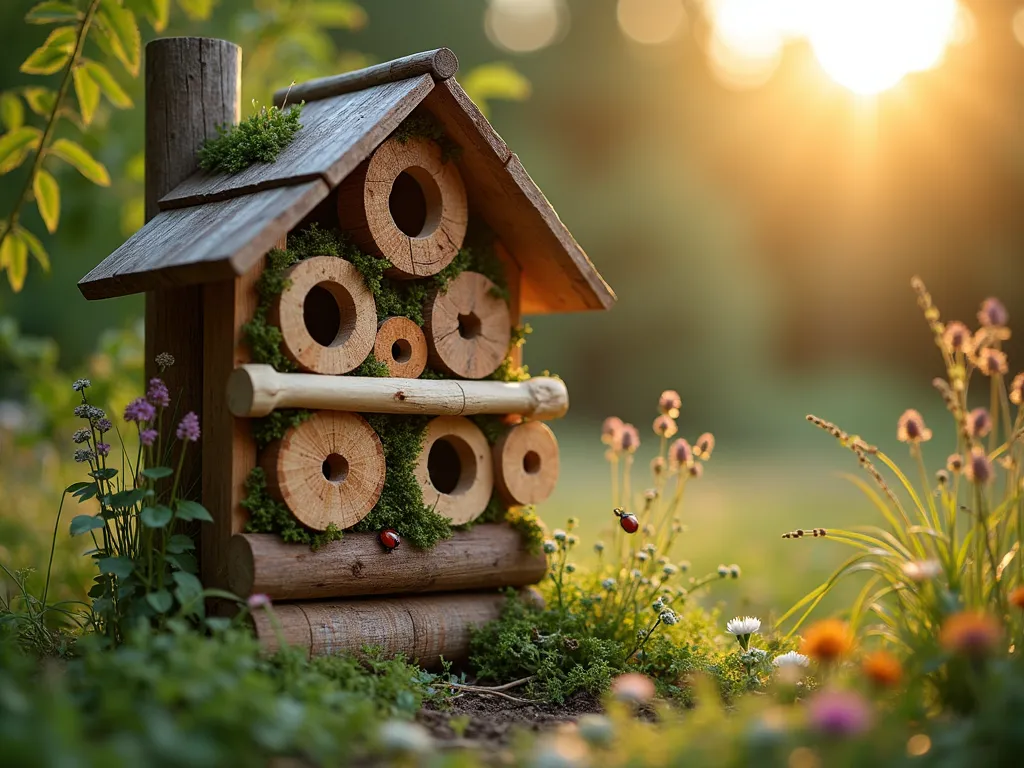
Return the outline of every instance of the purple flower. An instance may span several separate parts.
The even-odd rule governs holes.
[[[261,593],[257,593],[250,596],[247,600],[247,604],[250,610],[255,610],[261,608],[269,608],[272,602],[270,597],[268,595]]]
[[[146,423],[151,421],[156,415],[156,407],[145,399],[140,397],[132,401],[125,409],[124,416],[125,420],[129,422]]]
[[[82,378],[75,381],[72,386],[73,390],[77,392],[85,389],[92,385],[89,379]]]
[[[826,735],[839,737],[856,735],[866,732],[872,725],[873,713],[867,700],[860,694],[850,691],[833,690],[820,693],[813,697],[808,704],[808,714],[811,725],[817,730]]]
[[[622,428],[620,440],[621,449],[628,453],[635,453],[639,447],[640,443],[639,433],[635,426],[631,424],[624,424]]]
[[[150,403],[156,406],[163,407],[167,407],[170,403],[170,397],[168,389],[163,380],[159,378],[154,378],[150,380],[146,396]]]
[[[96,453],[100,456],[105,456],[109,455],[110,450],[111,446],[109,444],[100,442],[96,444]]]
[[[94,459],[95,455],[93,451],[86,449],[79,449],[74,452],[74,460],[79,463],[83,463],[88,462]]]
[[[687,440],[680,438],[675,441],[672,445],[669,452],[671,460],[674,464],[689,467],[693,462],[693,454],[692,449]]]
[[[96,423],[96,428],[100,433],[104,433],[110,431],[113,427],[111,421],[107,418],[100,418]]]
[[[158,430],[152,429],[141,430],[139,435],[141,444],[144,446],[149,447],[155,443],[158,436]]]
[[[183,417],[176,430],[176,435],[178,439],[194,442],[198,441],[201,433],[199,421],[198,417],[195,413],[190,411]]]
[[[983,302],[978,313],[978,319],[982,326],[989,327],[1003,327],[1007,325],[1009,319],[1007,310],[1003,304],[996,298],[990,297]]]
[[[78,430],[74,433],[72,438],[74,443],[78,444],[85,443],[89,441],[91,437],[91,432],[87,429],[82,428]]]

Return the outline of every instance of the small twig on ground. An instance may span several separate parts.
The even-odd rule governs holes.
[[[529,677],[499,686],[492,687],[468,685],[456,683],[446,682],[438,683],[464,693],[473,693],[496,696],[519,703],[532,704],[539,702],[513,696],[503,692],[510,689],[525,684],[534,678]]]

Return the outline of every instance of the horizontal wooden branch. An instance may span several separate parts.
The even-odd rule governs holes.
[[[283,643],[314,656],[361,652],[366,645],[380,647],[386,656],[402,653],[426,667],[437,667],[442,659],[453,662],[465,661],[469,656],[470,630],[498,618],[506,598],[498,592],[467,593],[328,602],[279,603],[268,609],[254,610],[253,621],[259,642],[269,653],[280,649]]]
[[[270,534],[239,534],[232,538],[229,554],[229,582],[231,591],[243,596],[261,592],[277,600],[313,599],[495,588],[506,586],[520,587],[540,582],[547,571],[544,554],[526,552],[521,534],[505,524],[481,524],[441,542],[429,550],[420,550],[404,545],[390,553],[381,548],[375,533],[346,533],[343,539],[312,552],[307,545],[283,543],[278,536]]]
[[[274,104],[281,108],[286,102],[292,104],[307,102],[356,91],[382,84],[428,74],[438,81],[444,81],[455,75],[458,69],[458,60],[454,52],[447,48],[441,48],[422,52],[347,73],[319,78],[276,91],[273,97]]]
[[[301,408],[375,413],[436,415],[517,414],[540,420],[558,419],[566,414],[569,405],[567,388],[559,378],[538,377],[522,382],[462,380],[445,380],[333,376],[297,373],[279,373],[272,366],[252,364],[237,367],[228,380],[228,402],[231,413],[238,417],[264,417],[276,409]]]

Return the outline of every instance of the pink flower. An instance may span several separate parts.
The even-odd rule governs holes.
[[[657,417],[653,423],[653,430],[656,435],[660,437],[669,438],[678,432],[676,423],[672,417],[663,414]]]
[[[907,409],[901,416],[898,422],[897,437],[899,441],[914,444],[929,441],[933,434],[931,430],[926,427],[922,416],[917,410],[911,409]]]
[[[141,430],[139,437],[141,444],[144,446],[149,447],[155,444],[158,436],[157,430],[151,429]]]
[[[695,453],[697,457],[703,460],[708,460],[713,452],[715,445],[715,439],[712,433],[703,433],[697,440],[695,448]]]
[[[110,451],[111,445],[105,443],[100,442],[96,444],[96,453],[100,456],[108,456]]]
[[[267,594],[261,593],[257,593],[250,596],[247,600],[247,605],[250,610],[256,610],[262,608],[269,608],[272,603],[271,599]]]
[[[642,705],[650,701],[655,696],[655,685],[649,677],[638,673],[626,673],[618,676],[611,682],[611,691],[614,697],[621,701]]]
[[[974,437],[984,437],[991,431],[992,425],[992,421],[988,411],[984,408],[976,408],[967,415],[967,429],[969,434]]]
[[[830,736],[841,737],[858,735],[870,729],[873,719],[873,713],[869,703],[862,695],[851,691],[834,690],[820,693],[813,697],[808,704],[808,714],[811,725],[820,732]]]
[[[195,413],[190,411],[183,417],[176,430],[176,435],[178,439],[194,442],[198,441],[201,434],[199,421],[198,417]]]
[[[162,379],[158,378],[154,378],[150,380],[146,396],[149,402],[156,406],[163,407],[167,407],[170,403],[170,398],[168,388]]]
[[[693,452],[691,447],[687,440],[680,438],[672,443],[669,452],[670,460],[674,465],[683,466],[690,466],[693,462]]]
[[[631,424],[624,424],[622,428],[620,440],[622,450],[628,453],[635,453],[639,447],[640,443],[639,433],[635,426]]]
[[[617,417],[607,417],[602,424],[602,442],[609,446],[614,450],[618,450],[621,446],[621,437],[623,426],[622,420]]]
[[[977,484],[984,485],[992,479],[993,471],[992,465],[985,452],[982,448],[976,446],[973,448],[966,465],[965,472],[968,479]]]
[[[666,390],[661,395],[659,399],[659,409],[662,414],[674,419],[678,417],[681,404],[681,399],[677,391],[671,390]]]
[[[134,400],[125,408],[124,417],[127,422],[147,423],[153,420],[156,414],[155,406],[149,402],[144,398],[141,397]]]
[[[1009,319],[1007,310],[999,299],[991,297],[984,300],[978,313],[978,319],[982,326],[989,327],[1003,327],[1007,325]]]

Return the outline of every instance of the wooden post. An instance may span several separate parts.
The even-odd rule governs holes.
[[[240,108],[241,49],[234,44],[223,40],[184,37],[156,39],[146,46],[145,214],[147,222],[158,213],[158,200],[197,170],[196,152],[205,139],[216,135],[217,124],[238,122]],[[164,375],[173,398],[180,395],[179,417],[188,410],[203,410],[203,294],[199,285],[150,291],[146,296],[146,379],[158,374],[153,358],[164,351],[174,356],[176,363]],[[201,481],[201,450],[190,450],[182,476],[182,484],[188,494],[198,495]],[[166,419],[165,428],[173,435],[174,419]]]

